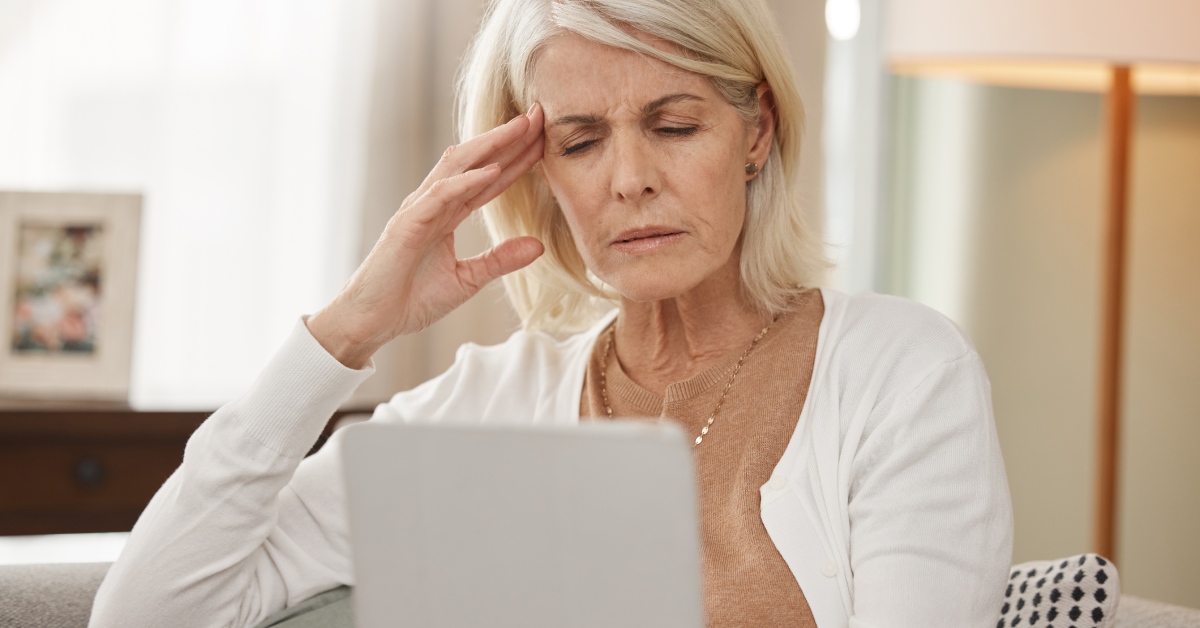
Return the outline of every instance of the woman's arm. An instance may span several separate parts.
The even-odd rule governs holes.
[[[168,479],[141,516],[121,556],[110,570],[95,599],[91,626],[246,626],[303,597],[348,581],[348,568],[328,555],[345,524],[313,517],[286,487],[331,414],[372,371],[348,369],[324,351],[300,323],[246,395],[220,408],[189,439],[182,466]]]
[[[93,627],[164,626],[246,626],[306,596],[349,580],[349,553],[346,547],[339,465],[328,463],[334,453],[300,464],[331,415],[371,371],[363,369],[376,349],[398,336],[420,330],[455,308],[493,279],[531,263],[544,250],[536,238],[513,238],[471,259],[457,260],[452,232],[464,219],[528,172],[541,158],[543,148],[541,111],[535,106],[529,113],[450,150],[392,218],[372,251],[334,301],[298,328],[245,396],[219,409],[189,440],[181,467],[168,479],[139,519],[124,551],[107,575],[95,601],[91,623]],[[289,487],[294,475],[322,465],[331,475],[303,497]]]
[[[973,351],[956,360],[936,366],[900,399],[857,451],[849,504],[851,565],[853,572],[853,613],[850,628],[993,626],[998,615],[1012,551],[1012,512],[1005,472],[993,419],[989,385],[981,361]]]

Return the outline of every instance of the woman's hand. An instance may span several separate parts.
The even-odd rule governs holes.
[[[462,144],[450,147],[417,190],[410,194],[388,223],[373,249],[333,302],[307,319],[307,326],[318,342],[337,359],[350,368],[362,368],[378,348],[398,336],[421,330],[459,306],[492,280],[528,265],[544,252],[543,244],[531,236],[510,239],[473,258],[457,260],[454,245],[454,229],[472,212],[497,196],[540,161],[544,144],[542,111],[536,103],[526,114]]]

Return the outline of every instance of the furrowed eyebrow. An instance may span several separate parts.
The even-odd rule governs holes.
[[[649,115],[666,106],[675,103],[693,101],[702,102],[706,99],[696,95],[687,93],[678,93],[662,97],[648,103],[642,107],[642,115]],[[571,114],[554,119],[549,126],[554,127],[566,125],[575,125],[592,126],[600,124],[601,117],[590,114]]]
[[[565,125],[576,125],[591,126],[599,124],[600,118],[594,115],[586,114],[573,114],[556,118],[549,126],[554,127]]]
[[[705,99],[699,96],[688,93],[678,93],[662,97],[646,104],[642,109],[643,115],[649,115],[662,108],[670,104],[681,102],[694,101],[703,102]]]

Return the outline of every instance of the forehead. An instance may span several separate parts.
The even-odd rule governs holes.
[[[548,119],[558,115],[581,113],[602,113],[624,106],[638,108],[667,94],[690,93],[713,101],[719,95],[705,77],[635,52],[598,43],[573,33],[567,33],[550,40],[538,54],[531,80],[531,97],[546,109]],[[635,35],[644,42],[669,52],[679,53],[672,45],[639,33]]]

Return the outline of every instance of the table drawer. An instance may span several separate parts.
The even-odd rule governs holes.
[[[182,461],[183,447],[178,444],[152,445],[107,445],[91,446],[71,444],[57,445],[38,444],[14,448],[0,446],[0,511],[15,509],[40,509],[142,507]]]
[[[122,408],[6,409],[0,401],[0,535],[53,534],[59,533],[129,531],[151,498],[181,462],[187,440],[211,413],[207,412],[144,412]],[[343,414],[364,412],[358,409],[348,409],[334,414],[335,419]],[[328,436],[328,427],[317,446]]]

